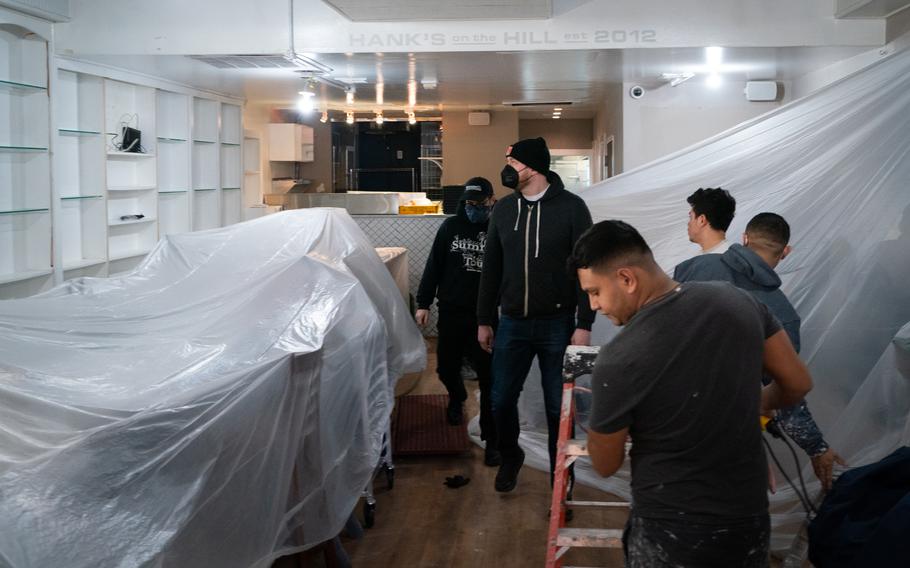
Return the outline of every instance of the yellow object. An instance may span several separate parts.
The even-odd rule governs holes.
[[[763,431],[766,429],[766,425],[773,419],[771,417],[760,415],[760,420],[761,428]]]
[[[441,202],[436,201],[431,205],[405,205],[399,206],[399,214],[406,215],[433,214],[440,214]]]

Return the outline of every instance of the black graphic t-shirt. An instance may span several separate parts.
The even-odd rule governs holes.
[[[475,311],[486,242],[487,224],[471,223],[464,212],[462,203],[457,214],[444,221],[437,233],[421,281],[417,296],[417,304],[419,308],[428,309],[437,297],[440,310],[465,310],[471,313]]]

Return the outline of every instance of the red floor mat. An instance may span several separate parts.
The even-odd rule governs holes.
[[[459,426],[449,426],[446,417],[448,395],[408,395],[398,397],[392,419],[392,448],[394,456],[419,455],[456,454],[468,451],[471,443],[468,437],[466,428],[467,420]]]

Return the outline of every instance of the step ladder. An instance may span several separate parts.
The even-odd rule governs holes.
[[[578,457],[588,455],[585,441],[570,438],[574,421],[574,394],[575,380],[581,376],[590,374],[600,347],[568,346],[563,365],[563,386],[551,509],[547,547],[546,568],[562,568],[562,558],[569,549],[577,547],[598,548],[622,548],[622,529],[565,528],[566,513],[569,508],[629,508],[629,503],[620,502],[576,501],[570,498],[569,483],[569,469]]]

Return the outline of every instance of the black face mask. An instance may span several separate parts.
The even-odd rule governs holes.
[[[501,182],[503,186],[517,191],[519,187],[519,176],[520,172],[510,165],[506,165],[501,172]]]

